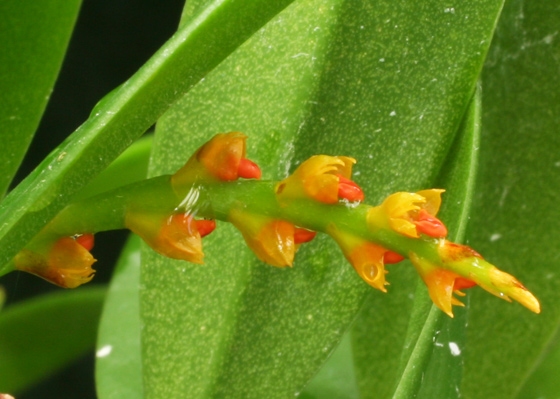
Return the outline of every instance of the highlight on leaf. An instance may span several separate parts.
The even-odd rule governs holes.
[[[496,268],[473,249],[447,240],[447,227],[437,216],[441,203],[442,189],[392,193],[378,206],[363,205],[364,192],[351,178],[354,159],[346,156],[316,155],[303,162],[291,175],[278,182],[260,180],[260,167],[246,157],[246,135],[237,132],[219,134],[200,147],[174,175],[157,177],[71,204],[66,208],[14,258],[15,268],[33,273],[61,286],[71,288],[90,281],[93,276],[91,266],[95,260],[88,251],[93,245],[93,233],[114,228],[127,228],[140,236],[150,247],[164,256],[193,263],[203,263],[202,239],[216,228],[215,220],[230,222],[239,230],[248,246],[261,261],[277,267],[292,267],[299,246],[312,240],[319,231],[330,235],[339,246],[346,258],[365,282],[378,290],[386,292],[386,264],[396,264],[408,257],[428,288],[432,301],[444,312],[453,318],[453,306],[463,306],[458,297],[466,295],[462,290],[478,286],[498,297],[509,301],[515,300],[535,313],[540,313],[540,303],[516,278]],[[78,218],[77,214],[88,214],[90,218]]]

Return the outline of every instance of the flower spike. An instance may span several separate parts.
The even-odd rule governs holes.
[[[316,155],[305,161],[289,176],[280,182],[260,181],[261,169],[246,157],[246,136],[236,131],[217,135],[197,150],[184,166],[172,176],[160,176],[72,203],[51,221],[14,259],[15,268],[33,273],[64,287],[75,287],[92,279],[94,271],[91,266],[95,260],[89,252],[95,241],[92,233],[124,226],[136,233],[157,252],[170,258],[203,264],[202,238],[216,229],[215,219],[231,222],[242,234],[247,244],[260,260],[278,267],[291,267],[299,246],[312,240],[318,232],[327,233],[337,242],[346,258],[364,281],[376,289],[386,292],[386,265],[397,263],[408,257],[428,288],[431,299],[446,314],[453,317],[453,306],[463,306],[459,298],[465,295],[464,290],[477,285],[496,296],[509,301],[516,300],[535,313],[540,313],[540,303],[515,277],[497,269],[471,248],[447,241],[447,227],[437,216],[441,203],[442,188],[415,192],[398,192],[390,195],[379,205],[374,207],[363,204],[364,192],[351,178],[354,158],[340,156]]]

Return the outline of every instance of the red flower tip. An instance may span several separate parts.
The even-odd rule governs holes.
[[[454,282],[453,289],[454,291],[471,288],[477,285],[475,282],[466,278],[461,277],[457,277]]]
[[[204,220],[195,220],[194,222],[199,233],[201,237],[201,238],[206,236],[214,231],[216,227],[216,222],[213,220],[208,220],[202,219]]]
[[[294,242],[295,244],[299,244],[306,243],[314,239],[317,233],[314,231],[309,230],[302,228],[296,227],[294,233]]]
[[[395,252],[389,251],[385,252],[383,259],[385,265],[386,264],[394,264],[400,262],[405,259],[405,257]]]
[[[338,198],[345,199],[352,202],[357,201],[364,201],[364,194],[362,190],[356,183],[351,180],[346,178],[340,174],[338,174],[339,181],[338,190]]]
[[[84,234],[77,236],[75,239],[75,241],[88,251],[91,251],[94,246],[94,235],[92,234]]]
[[[448,232],[446,226],[438,218],[434,216],[429,214],[425,209],[421,209],[418,214],[418,218],[413,222],[416,226],[418,232],[435,238],[442,238],[447,236]]]
[[[258,165],[250,160],[245,158],[241,158],[239,162],[238,170],[237,172],[239,177],[247,179],[260,179],[262,174],[260,169]]]

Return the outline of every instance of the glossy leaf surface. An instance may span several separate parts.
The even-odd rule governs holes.
[[[187,156],[216,132],[238,130],[249,134],[248,157],[260,164],[266,178],[282,178],[307,156],[319,153],[357,157],[354,178],[364,188],[368,203],[377,203],[391,191],[427,188],[438,174],[473,92],[502,2],[480,1],[452,9],[442,2],[434,1],[396,6],[393,1],[368,4],[310,1],[297,3],[276,18],[183,99],[158,124],[152,174],[171,173],[183,164]],[[369,293],[377,298],[376,310],[383,306],[392,310],[382,316],[406,328],[412,302],[408,297],[416,280],[407,266],[391,267],[391,295],[375,293],[358,278],[330,239],[322,236],[299,250],[293,270],[280,270],[261,264],[246,248],[239,235],[227,226],[219,226],[217,231],[204,240],[207,265],[201,267],[167,260],[147,251],[143,257],[141,305],[145,329],[142,336],[144,379],[148,397],[170,397],[187,392],[189,397],[276,398],[297,395],[335,347]],[[399,357],[401,347],[393,347]],[[392,306],[400,300],[403,306]]]
[[[558,130],[560,119],[560,79],[559,75],[560,43],[557,34],[560,23],[560,11],[554,2],[534,2],[512,1],[507,3],[482,75],[483,93],[483,108],[479,183],[469,227],[468,242],[490,260],[516,275],[541,301],[543,311],[539,316],[526,312],[523,308],[474,292],[469,313],[465,375],[463,392],[467,398],[510,398],[516,395],[550,341],[556,334],[560,319],[558,275],[560,224],[560,209],[558,205],[560,189],[560,137]]]
[[[30,2],[14,0],[8,0],[0,2],[0,40],[2,44],[0,53],[0,134],[4,154],[0,165],[0,197],[4,195],[26,152],[48,101],[63,60],[77,16],[81,4],[81,0],[50,0],[38,2]]]

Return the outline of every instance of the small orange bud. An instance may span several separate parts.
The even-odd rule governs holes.
[[[338,198],[345,199],[352,202],[357,201],[364,201],[364,194],[362,190],[356,183],[351,180],[346,178],[339,174],[338,176],[339,180],[338,193]]]
[[[262,174],[260,169],[258,165],[250,160],[245,158],[242,158],[239,163],[238,172],[238,176],[242,178],[249,179],[260,179]]]
[[[203,181],[235,181],[240,177],[250,179],[259,179],[261,176],[261,171],[257,164],[247,159],[245,155],[246,151],[246,136],[239,132],[230,132],[216,135],[210,140],[198,149],[182,168],[177,171],[171,178],[172,186],[179,196],[183,196],[188,193],[194,182],[198,180]]]
[[[406,258],[405,257],[395,252],[391,251],[387,251],[384,255],[383,262],[384,260],[384,264],[394,264],[402,261]]]
[[[461,277],[457,277],[454,282],[453,289],[454,291],[471,288],[477,285],[474,281]]]
[[[83,234],[81,235],[80,235],[75,238],[76,242],[86,249],[87,251],[91,251],[93,249],[94,245],[94,235],[92,234]]]
[[[418,213],[417,219],[413,222],[416,226],[418,232],[436,238],[442,238],[447,236],[448,232],[446,226],[438,218],[434,216],[429,214],[425,209],[421,209]]]
[[[295,244],[299,244],[306,243],[314,239],[317,233],[313,231],[306,229],[297,227],[295,228],[294,237],[294,242]]]
[[[203,219],[205,220],[195,220],[194,222],[199,233],[201,237],[201,238],[206,236],[214,231],[216,227],[216,222],[213,220],[209,220]]]

